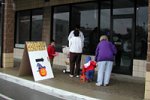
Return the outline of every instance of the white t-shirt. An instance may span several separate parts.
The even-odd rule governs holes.
[[[82,53],[83,46],[83,42],[81,38],[82,37],[71,37],[73,38],[69,39],[69,51],[73,53]]]

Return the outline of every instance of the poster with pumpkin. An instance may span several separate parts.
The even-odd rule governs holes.
[[[29,59],[30,60],[25,60],[27,61],[29,61],[33,76],[35,81],[43,80],[45,79],[54,78],[53,72],[51,66],[49,59],[47,59],[48,57],[47,49],[46,44],[45,42],[39,41],[37,41],[33,42],[26,42],[25,47],[27,49],[23,51],[28,53],[24,53],[29,56],[23,56],[27,58],[25,59]],[[24,65],[25,63],[25,62],[24,60]],[[23,66],[25,67],[27,66]],[[27,63],[29,62],[26,62]]]

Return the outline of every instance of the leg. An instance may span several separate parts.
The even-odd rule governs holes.
[[[76,75],[80,75],[80,70],[81,58],[81,53],[77,53],[76,56],[77,56],[76,59],[76,68],[75,73]]]
[[[68,57],[66,60],[66,72],[70,72],[69,59]]]
[[[93,81],[94,77],[94,70],[91,70],[90,73],[90,80]]]
[[[87,71],[86,74],[86,78],[87,80],[91,78],[89,76],[90,72],[91,71]]]
[[[98,67],[97,80],[97,85],[102,85],[103,83],[104,69],[105,69],[106,61],[102,61],[98,62]]]
[[[112,70],[113,62],[111,61],[107,61],[106,66],[105,74],[104,79],[104,85],[108,85],[109,83],[110,78]]]
[[[51,67],[53,67],[53,59],[50,59]]]
[[[75,54],[74,53],[70,53],[70,74],[73,75],[74,75],[75,62]]]

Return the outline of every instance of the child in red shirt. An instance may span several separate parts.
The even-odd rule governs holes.
[[[55,50],[55,41],[53,40],[52,39],[50,45],[48,45],[47,52],[48,50],[48,54],[50,61],[52,67],[53,65],[53,61],[54,57],[58,55],[58,54]]]
[[[91,60],[91,57],[89,56],[87,56],[85,60],[85,64],[83,66],[83,73],[85,73],[86,77],[86,79],[88,82],[93,81],[94,75],[95,70],[94,70],[96,66],[96,62]]]

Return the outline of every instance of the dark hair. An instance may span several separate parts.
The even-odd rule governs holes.
[[[50,43],[55,42],[52,38],[50,42]]]
[[[79,30],[74,30],[74,36],[77,37],[79,36]]]

